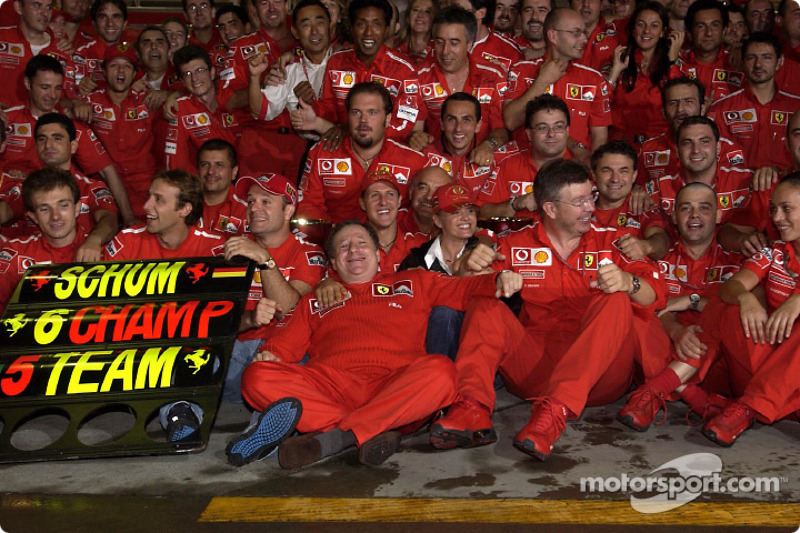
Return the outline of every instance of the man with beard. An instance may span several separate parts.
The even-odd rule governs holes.
[[[363,215],[358,202],[364,176],[375,169],[388,170],[397,183],[401,198],[405,198],[410,178],[426,165],[427,159],[421,154],[386,137],[386,131],[391,122],[393,105],[389,91],[381,84],[373,82],[363,82],[355,85],[350,90],[345,101],[349,126],[349,134],[337,148],[327,149],[325,142],[319,142],[310,151],[300,184],[301,198],[297,215],[302,218],[332,220],[335,224],[348,219],[362,219]]]
[[[522,0],[520,12],[521,28],[521,35],[515,38],[515,42],[519,45],[522,50],[526,60],[532,60],[541,57],[545,52],[546,45],[544,35],[543,27],[544,21],[547,15],[552,9],[552,4],[550,0]]]
[[[522,126],[525,116],[524,111],[528,103],[536,97],[547,92],[564,100],[570,108],[570,134],[580,145],[593,149],[605,143],[608,137],[608,127],[611,123],[610,101],[611,91],[608,83],[599,72],[579,63],[588,43],[585,31],[585,22],[578,12],[572,9],[561,8],[550,11],[545,21],[544,28],[547,44],[546,55],[536,60],[520,62],[509,72],[509,89],[505,94],[506,104],[502,111],[505,125],[519,143],[525,143]]]
[[[786,149],[786,127],[792,115],[800,106],[800,96],[779,90],[776,86],[775,73],[783,61],[780,44],[775,36],[765,33],[755,33],[743,44],[742,53],[746,82],[743,88],[714,103],[709,110],[708,116],[716,122],[722,136],[730,137],[742,145],[745,157],[752,168],[773,167],[777,170],[787,168],[791,159]]]
[[[494,31],[508,38],[513,40],[516,32],[519,15],[519,2],[516,0],[497,0],[496,5],[493,26]]]
[[[229,143],[221,139],[211,139],[203,144],[198,151],[197,158],[197,164],[200,179],[203,183],[203,195],[204,201],[203,216],[198,223],[198,227],[212,233],[220,235],[225,239],[245,233],[247,220],[246,215],[247,206],[244,198],[235,195],[233,185],[238,173],[238,165],[236,149]]]

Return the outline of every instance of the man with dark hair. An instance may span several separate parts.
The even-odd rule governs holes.
[[[520,8],[521,35],[514,39],[517,44],[521,48],[526,60],[532,60],[541,57],[545,52],[545,37],[543,29],[544,21],[547,15],[553,8],[551,0],[522,0]]]
[[[746,81],[743,88],[715,102],[709,109],[708,116],[716,122],[722,136],[731,138],[742,145],[747,162],[752,168],[773,167],[776,171],[787,168],[791,159],[785,148],[786,127],[792,115],[800,106],[800,96],[779,90],[776,84],[775,76],[783,61],[780,44],[777,37],[766,33],[758,32],[751,35],[742,46],[742,55]]]
[[[729,23],[723,35],[723,42],[725,49],[734,54],[740,53],[742,45],[749,35],[749,33],[746,22],[745,7],[732,3],[727,6],[729,18]]]
[[[22,186],[21,196],[28,216],[39,226],[40,232],[24,239],[13,239],[4,241],[0,250],[0,270],[3,274],[0,278],[0,314],[4,309],[14,290],[28,268],[34,264],[43,263],[68,263],[82,260],[79,251],[86,241],[86,231],[78,222],[81,207],[79,187],[73,176],[67,171],[54,168],[44,168],[31,173]]]
[[[423,151],[429,157],[429,164],[441,167],[451,175],[454,181],[461,184],[474,194],[478,193],[486,180],[496,173],[497,162],[507,155],[498,149],[494,155],[494,161],[488,165],[480,165],[469,161],[469,155],[478,144],[476,136],[480,133],[483,123],[480,103],[473,95],[463,92],[456,92],[447,97],[441,109],[441,135]]]
[[[658,206],[653,206],[641,213],[635,212],[631,205],[632,199],[631,192],[637,177],[637,153],[626,141],[617,140],[605,144],[592,153],[591,162],[592,175],[597,188],[598,195],[593,219],[598,227],[615,227],[622,235],[617,241],[617,245],[622,253],[629,258],[636,260],[647,257],[656,261],[666,254],[671,240],[667,231],[670,227],[669,221],[661,214]]]
[[[459,91],[474,95],[480,104],[483,129],[476,133],[476,146],[468,152],[470,162],[480,166],[489,166],[494,160],[494,152],[509,140],[509,136],[502,123],[502,96],[506,86],[505,71],[476,59],[470,52],[476,39],[477,29],[474,14],[457,6],[452,6],[438,11],[433,22],[433,38],[436,62],[420,71],[420,95],[428,110],[425,132],[416,132],[409,141],[412,147],[422,150],[441,136],[441,106],[450,95]]]
[[[613,54],[616,47],[622,44],[617,37],[617,30],[615,22],[606,22],[601,12],[601,0],[571,0],[570,7],[581,14],[585,23],[585,30],[588,37],[588,42],[584,49],[581,63],[598,71],[607,73],[611,66],[613,59]]]
[[[183,11],[191,30],[188,43],[194,45],[198,46],[210,53],[221,42],[219,33],[215,29],[214,22],[216,11],[214,0],[181,0]]]
[[[360,82],[351,88],[345,100],[350,133],[337,148],[326,149],[326,143],[320,141],[310,151],[300,183],[301,196],[298,212],[300,218],[332,220],[335,224],[348,219],[360,219],[364,216],[359,206],[358,201],[364,176],[373,170],[384,169],[394,176],[402,197],[405,198],[409,181],[414,174],[426,165],[427,160],[424,155],[393,140],[385,137],[392,120],[392,99],[386,86],[375,82]]]
[[[142,259],[157,259],[221,255],[224,251],[224,241],[218,236],[199,230],[195,226],[202,216],[203,207],[202,184],[199,178],[183,170],[169,170],[156,173],[152,180],[145,205],[146,223],[143,227],[124,229],[105,246],[103,259],[116,261]]]
[[[226,4],[216,11],[216,22],[220,37],[226,48],[231,46],[235,40],[244,35],[251,33],[249,19],[246,9],[244,7],[232,4]]]
[[[203,183],[203,191],[204,203],[203,216],[198,224],[198,228],[221,235],[225,239],[245,233],[247,222],[246,215],[247,211],[246,198],[235,196],[233,184],[239,171],[236,149],[229,143],[221,139],[212,139],[207,141],[199,148],[197,156],[197,166],[200,178]]]
[[[663,176],[676,175],[679,171],[679,158],[675,141],[675,135],[682,121],[687,117],[704,115],[706,109],[703,85],[697,80],[683,76],[669,80],[661,90],[662,102],[662,112],[669,126],[669,131],[645,141],[640,147],[638,164],[639,170],[637,181],[649,194],[653,194],[658,179]],[[748,168],[742,147],[731,139],[720,137],[720,163],[725,167]]]
[[[717,194],[722,223],[727,222],[736,209],[744,208],[751,200],[750,186],[753,174],[750,170],[724,166],[719,160],[720,142],[719,129],[712,119],[700,116],[691,116],[683,120],[676,133],[676,145],[681,166],[678,174],[662,176],[647,187],[653,203],[659,206],[666,215],[670,215],[674,208],[677,192],[686,184],[696,182],[704,183],[714,189]]]
[[[123,37],[127,22],[127,6],[124,0],[95,0],[90,9],[90,16],[97,33],[97,38],[77,48],[75,52],[75,61],[78,68],[82,69],[79,75],[80,79],[76,79],[81,94],[86,95],[95,90],[99,84],[104,82],[103,62],[107,47],[119,45],[129,46]]]
[[[285,0],[250,0],[255,9],[258,14],[258,26],[261,33],[267,36],[278,45],[278,48],[274,54],[279,55],[292,49],[297,43],[295,39],[289,30],[290,23],[289,18],[289,2]]]
[[[780,29],[781,43],[785,56],[795,61],[800,61],[800,5],[793,0],[780,0],[777,11],[776,24]]]
[[[39,167],[33,131],[36,121],[42,115],[52,112],[60,112],[59,103],[63,78],[63,69],[57,59],[44,55],[40,55],[31,59],[26,66],[24,85],[28,92],[27,104],[5,110],[9,120],[6,124],[8,136],[7,148],[4,154],[4,166],[6,171],[17,170],[26,175]],[[112,192],[119,208],[124,224],[132,224],[135,219],[129,203],[124,185],[105,149],[90,128],[78,120],[75,124],[78,145],[75,161],[80,169],[88,175],[99,173]]]
[[[537,208],[533,193],[533,182],[540,168],[549,161],[570,156],[566,148],[570,132],[570,112],[563,100],[550,94],[543,94],[529,102],[526,107],[525,127],[529,148],[507,158],[500,163],[496,175],[485,181],[478,197],[481,218],[504,217],[532,218]]]
[[[80,187],[80,213],[79,222],[85,231],[92,231],[78,250],[76,261],[100,261],[102,246],[116,234],[119,226],[118,219],[118,208],[111,193],[104,183],[89,178],[79,173],[72,164],[72,156],[77,149],[76,131],[70,118],[56,113],[44,114],[37,122],[34,131],[34,137],[39,158],[45,166],[71,172]]]
[[[689,7],[686,17],[686,27],[691,37],[691,48],[681,54],[681,70],[690,77],[699,80],[705,88],[705,96],[709,104],[739,89],[743,83],[744,75],[741,71],[733,67],[728,52],[723,47],[723,32],[729,21],[726,8],[715,0],[698,0]]]
[[[167,169],[185,169],[196,173],[196,151],[205,141],[215,138],[221,138],[237,147],[241,133],[241,127],[235,115],[226,110],[224,96],[219,93],[215,84],[216,70],[212,65],[209,54],[199,46],[189,45],[177,51],[173,58],[176,70],[181,77],[184,87],[191,95],[177,99],[176,120],[170,121],[165,146]]]
[[[99,138],[122,175],[132,210],[137,218],[142,220],[144,215],[142,208],[152,176],[160,165],[157,158],[158,146],[156,142],[156,131],[161,123],[161,112],[150,110],[147,104],[147,93],[131,90],[137,71],[136,56],[132,47],[125,45],[107,47],[104,59],[104,71],[107,81],[105,88],[94,92],[85,99],[92,105],[92,129]]]
[[[265,457],[280,444],[278,461],[283,468],[300,468],[355,445],[359,447],[359,462],[378,466],[399,447],[399,427],[421,420],[454,400],[454,371],[451,361],[444,356],[423,352],[427,322],[411,318],[428,315],[434,305],[446,305],[463,310],[473,295],[511,295],[522,284],[519,275],[510,272],[465,278],[448,277],[417,269],[397,273],[378,271],[379,245],[375,232],[360,223],[349,221],[338,225],[325,246],[333,268],[352,296],[331,308],[321,309],[312,293],[299,300],[290,323],[268,340],[242,377],[242,392],[247,402],[262,414],[246,432],[231,441],[226,450],[230,463],[239,466]],[[311,357],[305,365],[295,365],[307,351]],[[296,428],[305,434],[287,439]]]
[[[745,10],[745,17],[749,33],[763,32],[772,33],[775,22],[775,13],[773,5],[769,0],[750,0],[746,3]]]
[[[480,243],[461,262],[466,272],[509,269],[523,275],[522,309],[518,320],[504,303],[484,298],[473,298],[467,310],[456,362],[458,377],[458,398],[445,416],[431,426],[431,443],[438,448],[489,444],[497,439],[490,417],[495,405],[494,376],[499,369],[509,391],[522,398],[533,399],[531,420],[514,438],[516,448],[543,461],[550,455],[569,418],[578,418],[586,405],[600,405],[617,400],[630,386],[636,360],[644,362],[642,341],[655,342],[660,326],[654,319],[654,310],[664,305],[666,289],[655,265],[648,261],[628,261],[614,244],[620,234],[612,228],[599,230],[591,224],[594,202],[589,171],[576,161],[557,159],[543,166],[534,183],[534,195],[541,219],[524,229],[499,238],[497,251]],[[650,375],[650,368],[643,368],[645,375]]]
[[[427,112],[420,94],[420,85],[415,67],[406,59],[384,45],[392,13],[388,0],[354,0],[350,5],[348,11],[350,25],[354,43],[353,49],[333,53],[328,62],[322,88],[322,96],[312,102],[315,114],[327,122],[315,128],[320,134],[327,131],[325,126],[332,124],[340,127],[330,132],[339,142],[343,137],[348,119],[345,101],[349,91],[355,84],[372,81],[383,84],[391,96],[395,111],[390,115],[391,127],[387,127],[387,138],[404,141],[414,129],[421,129]]]
[[[495,13],[493,21],[493,27],[494,31],[513,41],[516,30],[518,26],[519,16],[519,0],[497,0],[495,9]]]
[[[135,81],[142,80],[150,86],[146,98],[150,109],[161,108],[169,92],[182,89],[180,78],[175,71],[174,67],[170,61],[169,38],[165,30],[158,26],[151,25],[143,28],[136,40],[135,47],[142,70],[136,74]]]
[[[505,75],[513,64],[524,58],[517,44],[508,37],[493,31],[492,25],[495,17],[496,0],[454,0],[449,4],[473,13],[477,26],[477,30],[469,55],[476,60],[488,61],[501,68]]]
[[[549,93],[559,97],[567,103],[571,110],[570,117],[571,121],[570,136],[585,148],[595,149],[606,142],[608,135],[608,127],[611,123],[611,88],[600,73],[579,63],[588,44],[583,17],[574,9],[558,8],[548,14],[544,24],[547,47],[546,55],[534,61],[524,61],[517,64],[509,73],[509,89],[505,94],[506,104],[503,110],[504,123],[519,143],[525,143],[523,129],[524,113],[527,103],[542,94]]]

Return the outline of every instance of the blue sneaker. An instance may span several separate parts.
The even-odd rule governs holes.
[[[168,415],[167,436],[169,442],[174,443],[183,442],[197,438],[199,438],[198,430],[200,426],[200,422],[198,418],[192,410],[188,403],[184,402],[178,402],[169,411]]]
[[[242,466],[265,457],[275,450],[279,444],[293,433],[300,419],[302,411],[302,404],[297,398],[287,397],[274,402],[265,409],[259,416],[257,422],[250,427],[243,433],[230,441],[226,449],[229,463],[235,466]]]

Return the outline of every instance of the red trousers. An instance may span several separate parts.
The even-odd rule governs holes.
[[[761,421],[770,423],[790,415],[800,408],[800,331],[796,328],[790,337],[779,344],[755,344],[752,340],[745,337],[741,323],[739,306],[723,304],[720,299],[713,299],[704,310],[701,325],[706,333],[711,335],[710,342],[719,344],[719,355],[725,358],[729,370],[732,392],[758,413]],[[701,371],[705,370],[713,361],[707,361]],[[704,337],[700,339],[709,344]]]
[[[291,184],[296,184],[302,158],[307,146],[307,141],[299,137],[292,131],[282,135],[273,129],[266,129],[262,127],[245,128],[238,148],[239,176],[258,176],[267,172],[271,172],[280,174],[287,178]]]
[[[509,391],[527,400],[546,396],[555,398],[564,403],[575,416],[579,416],[586,405],[600,405],[613,402],[626,392],[633,378],[635,362],[641,363],[645,378],[653,377],[669,362],[668,350],[660,350],[661,356],[651,355],[649,346],[664,346],[666,335],[656,318],[644,319],[634,314],[632,305],[627,295],[620,293],[609,295],[598,293],[590,302],[579,323],[564,323],[564,331],[544,332],[526,329],[504,304],[491,298],[473,298],[467,311],[456,361],[460,394],[474,399],[491,409],[495,405],[494,374],[499,369]],[[643,352],[649,353],[647,358],[641,358]]]
[[[452,362],[443,355],[415,355],[409,355],[409,364],[380,370],[373,367],[364,373],[311,362],[305,366],[278,362],[259,362],[249,365],[242,376],[242,392],[245,399],[254,409],[263,410],[274,401],[286,397],[295,397],[302,402],[302,416],[296,428],[301,432],[322,431],[338,428],[344,431],[350,430],[356,435],[359,445],[385,431],[421,420],[453,402],[456,397],[456,373]]]

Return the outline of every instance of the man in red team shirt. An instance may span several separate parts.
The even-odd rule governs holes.
[[[685,385],[696,372],[702,358],[711,357],[706,346],[698,336],[703,331],[698,325],[700,314],[725,281],[738,271],[743,257],[739,253],[725,251],[716,239],[716,228],[720,215],[714,190],[702,183],[692,183],[683,187],[677,195],[675,209],[671,215],[679,236],[672,244],[665,257],[657,262],[669,288],[669,298],[666,308],[658,313],[660,320],[672,343],[657,348],[671,351],[669,365],[657,375],[648,380],[629,396],[626,404],[617,416],[621,422],[638,431],[646,431],[661,409],[666,409],[665,400],[676,389],[695,412],[704,415],[711,400],[712,409],[719,411],[720,396],[708,395],[694,384]],[[664,360],[660,354],[657,360]]]
[[[603,73],[609,71],[613,59],[613,54],[616,47],[624,43],[618,42],[615,22],[606,22],[601,12],[602,0],[571,0],[570,7],[580,13],[585,22],[585,30],[588,37],[588,42],[584,50],[581,63]]]
[[[446,416],[431,425],[431,442],[438,448],[489,444],[497,439],[490,417],[495,405],[494,375],[499,370],[509,390],[521,398],[534,399],[531,421],[515,436],[514,445],[525,453],[545,461],[564,429],[568,417],[578,417],[586,405],[611,403],[627,391],[634,371],[634,361],[642,358],[646,343],[658,338],[660,326],[655,320],[653,310],[664,305],[666,289],[655,265],[647,261],[628,261],[616,248],[617,231],[595,229],[590,222],[595,203],[588,171],[576,161],[558,159],[543,166],[533,185],[541,221],[500,238],[497,251],[480,243],[463,261],[468,272],[480,272],[494,264],[496,270],[510,269],[523,276],[522,309],[518,320],[504,303],[475,297],[468,307],[456,362],[459,395]],[[667,363],[652,368],[642,368],[647,376]]]
[[[793,0],[781,0],[778,5],[776,20],[777,25],[780,29],[781,43],[785,56],[796,61],[800,61],[800,5]]]
[[[373,81],[383,84],[391,96],[394,112],[390,117],[390,126],[387,126],[386,137],[404,142],[414,129],[421,129],[427,112],[419,93],[420,89],[416,69],[405,57],[397,54],[385,45],[392,9],[387,0],[354,0],[347,10],[355,48],[334,53],[328,61],[322,87],[322,97],[313,101],[314,113],[327,122],[314,128],[319,133],[326,133],[327,127],[337,124],[341,126],[329,134],[341,139],[347,120],[346,98],[350,90],[358,83]]]
[[[173,61],[185,88],[192,96],[178,98],[176,117],[169,125],[165,147],[168,169],[185,169],[191,172],[197,172],[196,163],[196,151],[205,141],[215,138],[223,139],[237,147],[241,133],[241,128],[234,114],[226,110],[224,97],[218,92],[215,84],[216,70],[212,65],[209,54],[199,46],[189,45],[179,50],[174,54]]]
[[[99,83],[103,83],[105,79],[103,69],[103,61],[107,47],[122,44],[127,44],[124,38],[124,32],[127,25],[127,6],[124,0],[95,0],[90,9],[90,16],[97,34],[95,39],[77,47],[74,57],[81,79],[75,79],[81,94],[87,95],[97,88]]]
[[[402,198],[406,197],[409,182],[412,176],[426,165],[427,161],[424,155],[394,141],[386,138],[386,130],[390,127],[393,107],[391,96],[385,86],[374,82],[360,82],[349,91],[344,105],[348,111],[349,135],[336,149],[325,149],[325,142],[319,142],[310,151],[300,183],[301,200],[298,209],[299,218],[330,220],[336,223],[349,219],[363,219],[363,213],[359,207],[358,201],[364,176],[371,171],[379,169],[387,170],[395,178]]]
[[[297,190],[285,177],[275,174],[266,174],[256,178],[244,176],[237,181],[236,194],[247,201],[247,220],[250,230],[248,234],[230,238],[225,247],[225,256],[229,259],[237,255],[246,257],[256,262],[258,269],[253,279],[246,307],[232,353],[223,393],[223,399],[230,402],[242,403],[241,374],[256,354],[260,345],[287,324],[299,299],[310,291],[324,277],[327,263],[322,247],[305,241],[291,233],[290,221],[294,215],[297,203]]]
[[[69,171],[76,178],[80,191],[80,213],[79,222],[85,231],[90,232],[78,250],[76,261],[97,261],[101,259],[102,247],[116,234],[119,227],[118,218],[118,210],[111,193],[103,182],[93,180],[82,175],[72,165],[72,156],[77,148],[76,132],[72,122],[67,116],[51,113],[42,116],[37,122],[34,132],[39,160],[48,167]]]
[[[0,250],[0,311],[1,314],[19,281],[30,266],[39,263],[67,263],[81,260],[79,251],[86,239],[86,232],[78,223],[81,205],[80,200],[80,191],[74,178],[69,172],[54,168],[44,168],[34,172],[27,178],[22,187],[22,198],[27,214],[37,225],[42,232],[22,239],[13,239],[4,241]]]
[[[142,207],[145,202],[150,181],[159,166],[156,130],[161,124],[161,112],[149,109],[146,92],[136,92],[131,89],[136,75],[137,67],[136,55],[132,46],[121,44],[106,48],[104,62],[105,88],[95,91],[85,99],[92,105],[92,129],[102,142],[123,178],[130,205],[136,217],[141,220],[144,215]]]
[[[410,184],[408,193],[410,205],[408,209],[401,209],[398,215],[398,229],[404,233],[423,233],[430,236],[436,229],[433,220],[433,199],[435,191],[440,187],[452,183],[453,179],[445,170],[437,166],[430,166],[423,169],[414,174]]]
[[[494,152],[509,140],[509,136],[502,123],[502,96],[507,86],[505,74],[500,68],[472,57],[470,51],[477,36],[477,25],[474,14],[457,6],[451,6],[438,12],[434,18],[432,31],[436,62],[419,71],[420,98],[425,102],[427,113],[425,132],[417,132],[408,140],[411,147],[422,150],[441,136],[441,107],[448,97],[457,92],[472,94],[480,103],[483,128],[476,133],[477,144],[469,153],[469,159],[472,163],[483,166],[490,165],[494,159]]]
[[[469,156],[478,144],[477,136],[483,125],[483,120],[480,102],[472,95],[462,92],[456,92],[447,97],[441,108],[441,135],[423,151],[429,157],[429,164],[439,166],[450,174],[455,182],[460,183],[474,194],[478,193],[486,180],[495,175],[497,171],[496,163],[505,154],[495,153],[493,162],[488,165],[480,165],[470,161]]]
[[[520,8],[521,35],[514,40],[521,48],[526,60],[531,60],[542,56],[545,52],[545,37],[543,29],[543,24],[547,15],[554,7],[550,0],[522,0]]]
[[[513,64],[521,60],[523,56],[518,46],[511,38],[495,32],[492,27],[495,16],[496,4],[495,0],[455,0],[448,5],[459,7],[472,13],[477,23],[477,31],[470,53],[471,57],[478,61],[489,62],[501,69],[505,75]]]
[[[378,272],[379,242],[373,230],[350,220],[335,227],[326,247],[332,266],[349,292],[348,298],[329,308],[321,308],[311,293],[299,301],[289,324],[264,344],[254,363],[245,370],[242,381],[242,392],[248,403],[262,413],[255,425],[230,442],[226,450],[230,463],[242,465],[266,456],[280,444],[279,462],[283,468],[298,468],[354,445],[358,445],[360,462],[370,465],[380,464],[398,448],[399,436],[395,429],[423,419],[452,401],[455,395],[453,365],[445,356],[423,353],[427,322],[414,319],[429,314],[434,305],[446,305],[463,310],[473,295],[514,294],[521,284],[521,278],[512,272],[464,278],[453,278],[418,269],[396,273]],[[304,366],[295,365],[307,351],[311,358]],[[295,427],[305,434],[288,440]]]
[[[484,219],[500,217],[532,218],[537,208],[533,192],[533,182],[538,171],[547,161],[570,156],[566,150],[570,127],[569,110],[563,100],[550,94],[543,94],[528,103],[525,110],[526,116],[526,132],[529,142],[529,148],[505,159],[499,166],[496,175],[484,182],[478,197],[478,202],[481,206],[480,217]]]
[[[689,7],[685,20],[687,29],[691,37],[691,48],[681,54],[681,70],[692,78],[698,79],[704,86],[706,99],[710,104],[740,88],[743,82],[744,74],[732,66],[728,52],[723,47],[723,30],[728,24],[728,14],[726,8],[714,0],[698,0]]]
[[[219,34],[216,30],[214,23],[216,12],[215,4],[214,0],[182,0],[181,2],[185,17],[189,24],[191,30],[188,43],[199,46],[210,53],[215,46],[221,43]]]
[[[224,241],[218,236],[197,229],[196,225],[202,216],[203,207],[202,184],[199,178],[183,170],[169,170],[159,172],[153,177],[144,208],[147,223],[142,227],[124,229],[105,246],[104,259],[115,261],[142,259],[158,259],[223,255]]]
[[[238,173],[238,165],[236,149],[229,143],[221,139],[211,139],[203,144],[198,151],[197,162],[200,178],[203,183],[203,193],[204,201],[203,216],[198,224],[198,228],[221,235],[225,239],[244,234],[247,226],[247,205],[244,197],[236,196],[233,185]]]
[[[523,128],[525,107],[529,101],[544,93],[550,93],[564,100],[570,109],[570,132],[572,138],[585,147],[595,149],[605,143],[608,137],[608,127],[611,123],[610,86],[600,73],[579,63],[587,43],[584,20],[578,12],[571,9],[559,8],[550,12],[545,20],[544,28],[547,44],[546,55],[534,61],[523,61],[514,66],[509,73],[509,89],[506,94],[506,104],[503,110],[504,121],[507,128],[514,133],[514,139],[521,143],[525,142]]]
[[[27,104],[6,110],[7,147],[4,156],[4,167],[6,171],[16,170],[27,175],[38,167],[33,131],[36,120],[42,115],[52,112],[60,112],[58,105],[64,76],[61,64],[54,58],[41,54],[31,59],[25,67],[25,87],[28,92]],[[82,171],[88,175],[99,173],[110,188],[118,205],[125,224],[131,224],[135,221],[123,183],[103,146],[89,127],[78,120],[75,124],[78,146],[74,159]]]
[[[721,212],[721,220],[726,223],[736,210],[746,207],[751,199],[750,187],[754,174],[749,170],[724,166],[719,162],[720,140],[719,131],[714,121],[706,117],[692,116],[683,120],[677,131],[676,143],[681,164],[679,174],[664,176],[647,183],[646,190],[651,196],[652,202],[660,207],[667,216],[672,212],[677,193],[684,184],[695,182],[705,183],[716,191],[718,196],[718,206]]]
[[[493,24],[494,31],[508,38],[513,40],[519,21],[519,2],[516,0],[498,0],[496,3]]]
[[[800,106],[800,96],[778,90],[774,75],[783,62],[780,44],[776,36],[765,33],[754,33],[746,40],[742,47],[743,68],[746,78],[743,88],[715,102],[710,108],[708,114],[718,125],[721,136],[731,138],[742,145],[746,159],[752,168],[773,167],[776,172],[787,167],[791,158],[784,148],[786,127],[792,115]]]

